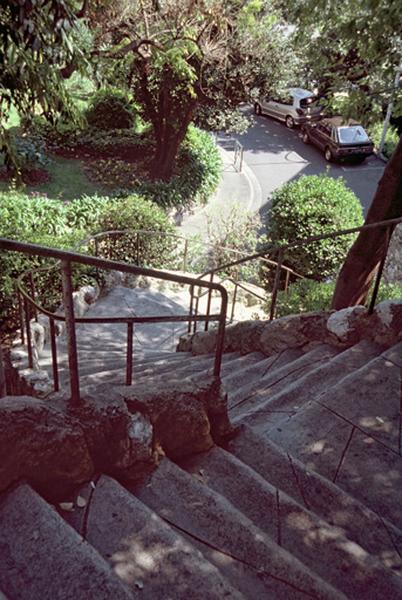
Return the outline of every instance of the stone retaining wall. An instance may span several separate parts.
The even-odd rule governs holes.
[[[271,321],[246,321],[226,327],[224,346],[225,353],[235,351],[244,354],[255,351],[261,352],[268,356],[288,348],[309,347],[318,343],[327,343],[344,349],[363,339],[371,340],[385,346],[390,346],[402,339],[402,301],[385,301],[378,304],[371,316],[364,306],[356,306],[337,311],[321,311],[287,316]],[[197,355],[214,352],[216,342],[216,329],[205,332],[182,335],[176,351],[185,351]]]

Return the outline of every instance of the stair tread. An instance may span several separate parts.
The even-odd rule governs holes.
[[[336,385],[348,375],[359,369],[381,352],[382,346],[367,341],[363,341],[340,353],[303,375],[294,382],[272,395],[267,394],[266,390],[255,393],[253,405],[247,410],[243,410],[239,415],[241,421],[263,431],[280,421],[295,414],[308,402],[313,398],[317,399],[334,385]]]
[[[218,600],[223,597],[235,600],[241,600],[242,595],[227,582],[216,568],[198,551],[137,498],[110,477],[102,475],[89,497],[87,517],[85,523],[86,539],[111,565],[118,576],[134,591],[141,590],[141,597],[148,600],[186,598]]]
[[[238,562],[254,565],[247,576],[255,575],[251,584],[243,572],[235,584],[247,598],[265,598],[267,593],[273,593],[275,598],[282,599],[300,598],[308,594],[321,598],[344,598],[343,594],[325,582],[297,559],[275,543],[227,500],[166,459],[164,459],[158,468],[144,484],[132,488],[133,492],[146,504],[170,522],[213,547],[215,555],[219,550],[230,557],[236,557]],[[224,569],[226,561],[215,556],[215,560]]]
[[[5,594],[20,600],[75,600],[83,597],[105,599],[128,600],[135,597],[117,577],[103,558],[68,525],[62,519],[53,508],[49,505],[27,485],[22,485],[4,497],[0,506],[1,533],[0,538],[0,585]]]
[[[273,485],[279,488],[329,523],[343,529],[347,537],[357,543],[387,566],[402,574],[402,531],[381,514],[377,514],[361,501],[315,471],[269,439],[257,433],[251,427],[243,425],[236,436],[228,445],[228,450],[258,473]]]
[[[284,365],[281,360],[281,355],[278,355],[277,359],[266,374],[260,378],[251,382],[231,396],[229,403],[229,409],[232,418],[239,418],[251,408],[255,407],[256,402],[256,398],[260,398],[262,393],[264,400],[267,395],[273,395],[280,389],[291,384],[302,377],[306,373],[312,370],[333,356],[335,356],[339,351],[333,347],[326,344],[321,344],[312,350],[304,354],[297,353],[293,359],[291,354],[289,360],[285,360]],[[285,351],[283,356],[287,357],[290,351]]]
[[[349,541],[340,528],[331,525],[298,503],[277,487],[273,486],[250,467],[225,450],[215,447],[209,451],[189,458],[181,463],[181,467],[228,500],[257,526],[268,534],[278,545],[283,547],[336,588],[353,597],[377,598],[382,597],[397,597],[402,595],[402,581],[360,546]]]
[[[402,479],[402,458],[400,454],[401,435],[400,426],[401,419],[400,400],[400,367],[389,361],[387,352],[373,359],[367,364],[346,377],[315,400],[314,398],[292,417],[266,430],[266,435],[289,452],[346,490],[398,526],[402,528],[402,507],[400,503],[400,494]],[[402,348],[401,342],[394,351]]]

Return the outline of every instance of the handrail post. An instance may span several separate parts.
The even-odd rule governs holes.
[[[190,302],[189,313],[189,317],[191,317],[193,316],[193,312],[194,292],[194,287],[192,284],[190,287]],[[192,321],[193,320],[189,319],[188,324],[188,333],[191,333],[192,325]]]
[[[132,385],[132,379],[133,357],[133,322],[127,322],[127,345],[126,368],[126,385],[128,386]]]
[[[0,344],[0,398],[4,397],[6,394],[6,381],[4,364],[3,359],[3,350]]]
[[[28,360],[28,366],[31,370],[33,367],[33,361],[32,342],[32,338],[30,322],[30,311],[29,304],[27,298],[24,298],[24,302],[25,322],[27,342]]]
[[[215,354],[214,368],[213,375],[216,377],[220,377],[221,366],[222,362],[222,356],[224,348],[224,341],[226,322],[227,305],[228,301],[227,293],[224,288],[221,292],[221,307],[219,323],[218,327]]]
[[[21,344],[24,345],[25,343],[24,321],[23,308],[23,304],[20,291],[17,285],[17,294],[18,308],[19,318],[21,337]]]
[[[68,357],[70,377],[71,406],[78,406],[80,402],[79,375],[78,366],[76,336],[75,320],[73,298],[71,262],[67,260],[61,260],[63,299],[67,337],[68,353]]]
[[[271,302],[270,315],[269,320],[273,320],[275,317],[275,313],[277,296],[279,287],[281,270],[284,257],[284,250],[280,249],[279,251],[277,265],[276,269],[273,289],[272,293]]]
[[[188,249],[188,239],[186,239],[185,242],[184,248],[183,263],[182,268],[183,272],[186,272],[187,267]]]
[[[209,323],[210,310],[211,306],[212,294],[212,288],[209,288],[208,293],[207,303],[206,314],[207,320],[206,318],[204,329],[206,331],[208,331]],[[212,272],[210,275],[210,283],[213,283],[214,274]]]
[[[56,336],[55,327],[55,323],[53,318],[49,318],[50,338],[51,345],[52,367],[53,377],[54,391],[59,391],[59,379],[58,375],[57,354]]]
[[[384,252],[383,257],[378,268],[377,272],[374,286],[371,299],[368,310],[368,314],[370,315],[373,313],[377,298],[378,293],[385,264],[388,252],[388,250],[393,230],[393,226],[389,226],[386,230],[386,236]]]
[[[35,303],[36,299],[36,294],[35,285],[34,283],[32,271],[29,274],[29,279],[31,294],[32,299]],[[34,318],[37,323],[38,321],[38,316],[36,308],[34,308]]]
[[[235,282],[235,286],[233,294],[233,298],[232,305],[230,321],[232,323],[234,320],[235,309],[237,297],[237,292],[238,286],[237,282]]]

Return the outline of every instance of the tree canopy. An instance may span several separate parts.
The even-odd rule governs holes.
[[[72,114],[73,109],[64,85],[64,80],[76,67],[83,58],[78,45],[74,38],[78,21],[85,9],[85,4],[79,10],[74,0],[49,0],[17,2],[13,0],[4,0],[0,8],[0,146],[12,157],[10,142],[6,127],[7,120],[12,106],[16,109],[20,116],[29,115],[38,105],[48,118],[63,112]]]
[[[269,0],[250,0],[242,3],[237,0],[204,0],[198,3],[191,0],[167,0],[156,2],[149,0],[133,3],[124,1],[101,6],[101,19],[95,14],[93,18],[99,25],[98,52],[104,62],[112,60],[111,77],[115,78],[118,72],[121,82],[131,89],[136,102],[142,107],[144,118],[152,124],[155,141],[153,176],[167,180],[172,174],[175,156],[198,106],[229,109],[248,99],[253,88],[268,86],[283,76],[285,60],[283,49],[285,37],[279,27],[278,17]],[[103,62],[104,74],[110,72]]]
[[[290,3],[278,0],[288,21],[295,27],[294,38],[296,45],[304,51],[306,78],[316,81],[321,93],[348,92],[347,100],[342,107],[343,112],[364,119],[378,119],[383,104],[388,102],[392,89],[395,76],[395,69],[402,64],[402,25],[400,0],[294,0]],[[394,115],[402,114],[402,94],[396,98]]]

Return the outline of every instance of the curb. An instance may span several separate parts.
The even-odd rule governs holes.
[[[256,212],[262,207],[262,188],[255,174],[243,159],[242,171],[237,171],[239,176],[244,176],[247,181],[249,189],[249,197],[246,204],[246,210],[252,212]],[[221,155],[226,156],[227,161],[233,163],[231,155],[232,153],[221,146],[217,140],[216,145]]]

